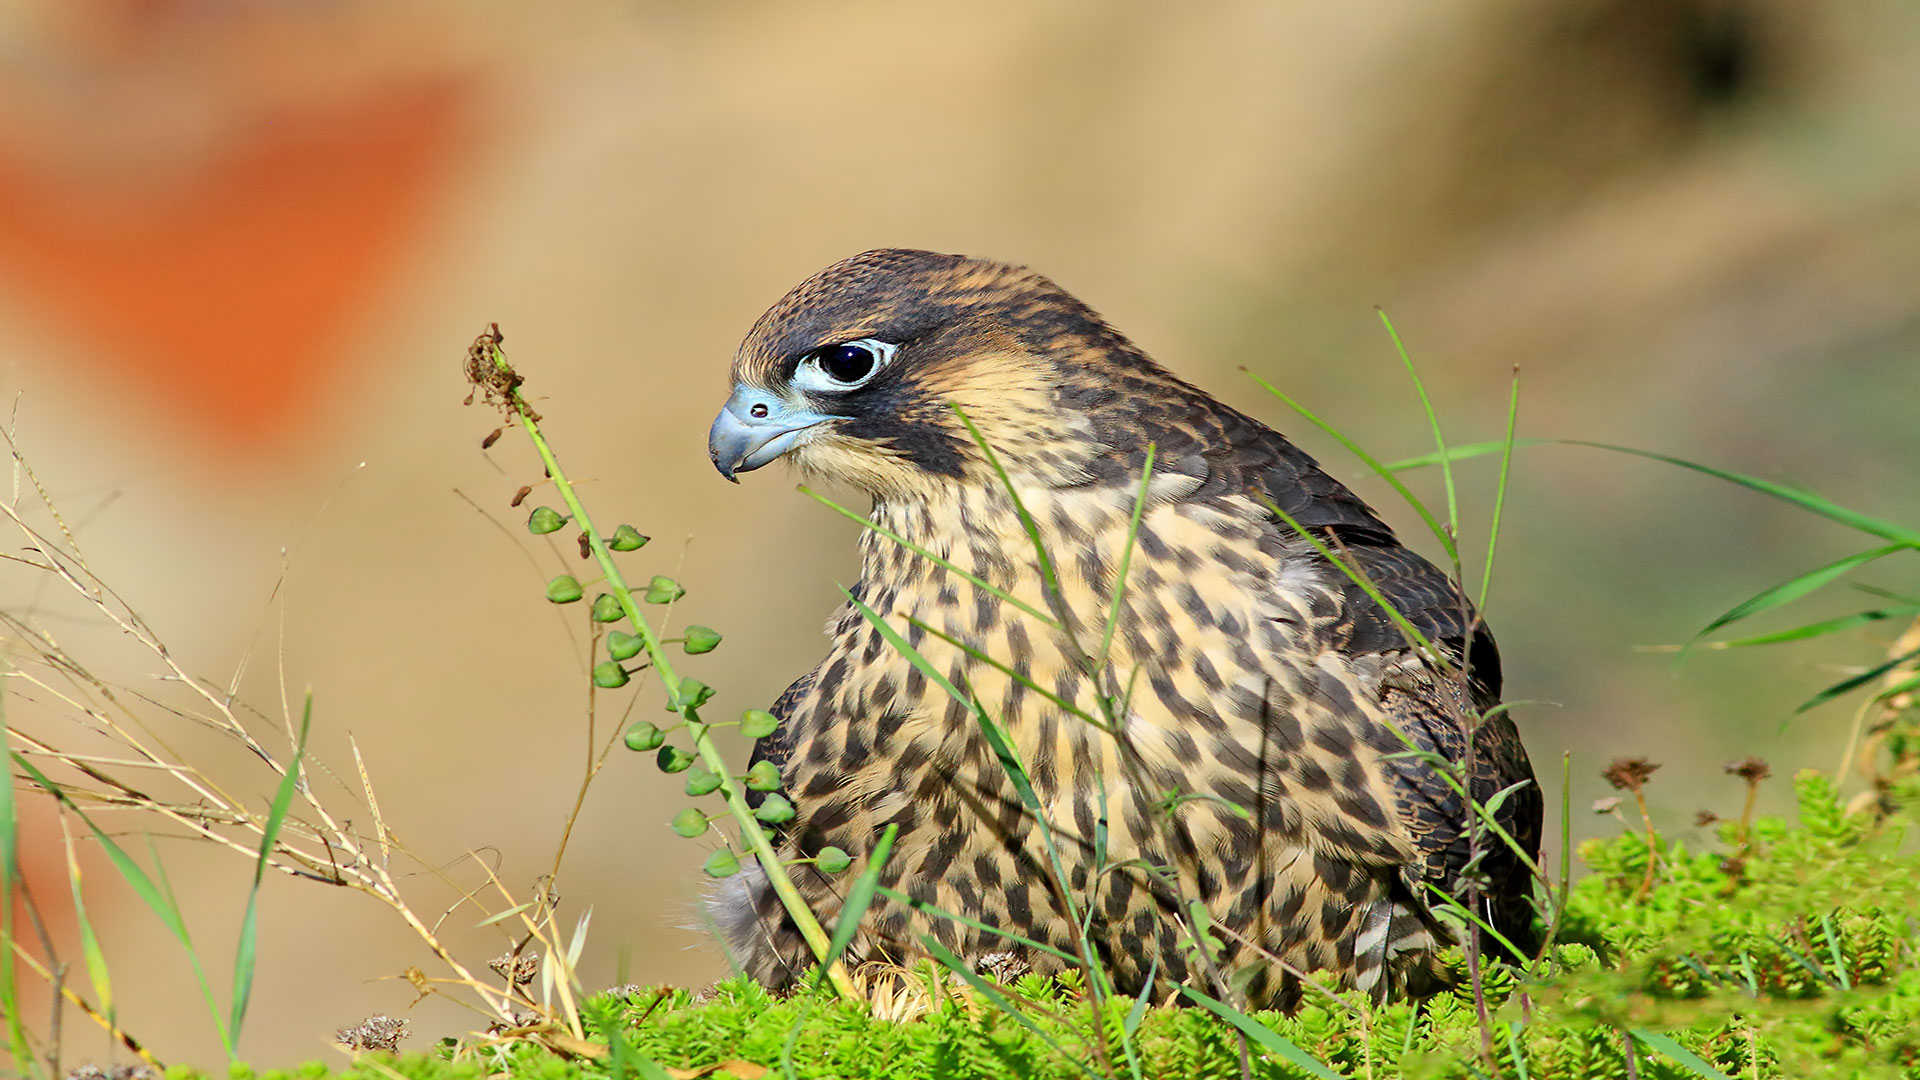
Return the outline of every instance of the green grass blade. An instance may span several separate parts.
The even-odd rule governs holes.
[[[983,435],[957,403],[949,405],[975,441],[1009,497],[1019,521],[1035,550],[1044,589],[1051,603],[1060,600],[1061,594],[1057,574],[1051,557],[1047,550],[1037,524],[1019,496],[1009,474]],[[1065,625],[1065,611],[1056,613]]]
[[[1392,487],[1409,506],[1413,508],[1448,554],[1450,560],[1457,558],[1456,541],[1433,515],[1423,500],[1419,499],[1395,474],[1396,470],[1393,465],[1381,463],[1350,437],[1260,376],[1248,372],[1255,382],[1334,439]]]
[[[1435,451],[1383,463],[1379,468],[1390,473],[1395,473],[1440,465],[1446,461],[1458,462],[1496,453],[1504,453],[1508,443],[1504,439],[1461,444],[1450,448],[1445,456]],[[1561,444],[1563,440],[1544,438],[1521,438],[1513,440],[1512,447],[1517,448]]]
[[[1920,673],[1888,687],[1875,695],[1875,701],[1884,700],[1898,696],[1920,688]]]
[[[841,505],[801,484],[797,490],[817,502],[923,558],[962,578],[974,586],[1013,606],[1053,628],[1058,628],[1058,624],[1053,617],[999,589],[948,560],[906,539],[895,532]]]
[[[824,981],[825,971],[840,958],[856,932],[860,921],[873,901],[878,887],[879,877],[890,854],[898,831],[898,823],[889,823],[869,855],[867,865],[847,894],[835,922],[827,956],[820,966],[820,981]]]
[[[1439,907],[1452,913],[1456,916],[1470,922],[1495,940],[1513,957],[1524,957],[1526,954],[1517,948],[1514,943],[1466,905],[1431,882],[1424,882],[1423,886],[1437,898]]]
[[[946,643],[966,653],[969,657],[994,668],[1032,692],[1042,697],[1073,716],[1094,725],[1104,727],[1104,721],[1057,694],[1005,662],[978,648],[944,632],[931,624],[910,616],[910,623]]]
[[[1261,1047],[1311,1074],[1324,1080],[1343,1080],[1337,1073],[1290,1041],[1246,1014],[1189,986],[1181,985],[1179,989],[1181,993],[1233,1025]]]
[[[1790,602],[1819,589],[1858,567],[1907,548],[1903,545],[1895,544],[1857,553],[1805,572],[1768,588],[1744,601],[1712,621],[1694,636],[1696,642],[1720,628]]]
[[[862,616],[880,633],[887,644],[907,660],[953,700],[967,708],[977,719],[990,746],[1012,781],[1023,804],[1030,811],[1039,816],[1040,803],[1032,787],[1026,771],[1010,742],[998,725],[971,698],[956,687],[914,647],[868,605],[850,591],[842,587],[843,594]]]
[[[1263,500],[1268,509],[1308,542],[1326,559],[1341,570],[1376,602],[1407,638],[1411,642],[1426,654],[1436,666],[1446,669],[1453,666],[1447,655],[1438,650],[1426,636],[1409,622],[1378,590],[1376,586],[1321,540],[1313,535],[1271,500]]]
[[[235,960],[234,980],[229,1027],[235,1044],[239,1042],[254,979],[257,956],[257,901],[273,849],[297,791],[312,717],[313,696],[310,691],[306,696],[301,724],[293,754],[275,796],[262,832],[261,842],[240,930]]]
[[[1579,440],[1561,440],[1567,444],[1597,448],[1663,462],[1718,478],[1796,505],[1808,511],[1866,533],[1912,548],[1920,548],[1920,533],[1840,506],[1820,496],[1772,481],[1697,463],[1669,455],[1603,443]]]
[[[610,1006],[604,1006],[595,1010],[594,1017],[596,1024],[608,1040],[608,1051],[609,1080],[625,1080],[629,1070],[641,1080],[672,1080],[671,1074],[652,1060],[636,1050],[626,1036],[626,1027],[621,1022],[619,1009]]]
[[[160,878],[160,885],[116,842],[76,805],[43,773],[25,758],[15,755],[14,760],[42,789],[54,795],[62,805],[86,825],[116,870],[140,899],[155,915],[187,952],[217,1030],[230,1058],[234,1050],[224,1016],[217,1007],[178,905],[166,880],[156,851],[154,855],[156,872]]]
[[[1645,1028],[1630,1029],[1632,1037],[1686,1068],[1705,1080],[1733,1080],[1668,1036]]]
[[[1081,1072],[1093,1080],[1102,1080],[1084,1061],[1069,1052],[1048,1032],[1037,1024],[1003,993],[973,972],[964,962],[930,935],[923,935],[922,943],[938,960],[1001,1011],[1037,1037]]]
[[[1048,854],[1052,871],[1059,883],[1070,921],[1080,924],[1078,909],[1067,886],[1068,879],[1056,846],[1052,824],[1047,818],[1016,747],[1001,727],[972,696],[959,690],[920,653],[867,604],[843,587],[842,592],[861,616],[881,634],[886,643],[958,703],[969,710],[1025,809],[1033,816]]]
[[[22,882],[18,867],[18,820],[13,770],[10,766],[0,787],[0,1012],[4,1012],[7,1022],[9,1044],[16,1068],[25,1076],[39,1076],[41,1071],[21,1019],[13,927],[17,888]],[[24,759],[17,757],[8,746],[6,750],[7,761],[31,769]]]
[[[1907,618],[1920,613],[1920,604],[1901,607],[1869,610],[1807,624],[1785,630],[1736,639],[1703,643],[1700,648],[1719,649],[1739,648],[1801,640],[1832,634],[1875,622],[1895,618]]]
[[[186,936],[186,929],[181,909],[152,836],[146,836],[150,856],[161,892],[178,928],[178,932],[210,1015],[230,1061],[237,1060],[237,1052],[232,1033],[220,1011],[197,950]]]
[[[1793,715],[1798,715],[1838,697],[1843,696],[1867,684],[1920,655],[1920,649],[1915,649],[1890,659],[1868,670],[1826,688],[1795,709]]]
[[[1144,980],[1140,991],[1133,1001],[1122,1023],[1123,1046],[1126,1050],[1132,1072],[1138,1079],[1140,1071],[1137,1057],[1133,1048],[1133,1040],[1151,1003],[1152,993],[1158,967],[1158,953],[1151,957],[1149,970]]]
[[[1114,590],[1098,656],[1098,660],[1103,669],[1111,652],[1111,646],[1122,608],[1128,575],[1147,498],[1156,454],[1156,446],[1150,442],[1146,450],[1144,466],[1134,506],[1130,516],[1128,529],[1115,574]]]
[[[1509,1021],[1503,1028],[1507,1045],[1519,1080],[1531,1080],[1524,1053],[1517,1036],[1523,1026],[1520,1021]]]
[[[1450,458],[1438,418],[1423,382],[1399,334],[1384,310],[1376,309],[1380,319],[1386,328],[1418,394],[1423,410],[1429,422],[1440,460],[1448,510],[1448,534],[1457,538],[1459,530],[1459,519],[1456,486],[1453,477]]]
[[[107,963],[85,903],[82,871],[76,853],[74,841],[62,816],[62,828],[65,853],[76,924],[80,934],[83,957],[100,1012],[111,1022],[116,1018],[113,984]]]
[[[1902,604],[1913,605],[1920,605],[1920,597],[1896,592],[1873,585],[1859,582],[1850,582],[1848,588]]]
[[[1494,566],[1510,472],[1516,426],[1519,395],[1519,370],[1516,364],[1512,377],[1506,427],[1503,441],[1501,462],[1491,520],[1489,541],[1477,605],[1478,611],[1485,612]]]
[[[1078,964],[1081,959],[1072,954],[1038,941],[970,917],[949,911],[929,902],[920,900],[906,893],[881,885],[877,891],[882,896],[920,912],[993,934],[1009,941],[1050,955],[1073,964]]]
[[[1665,454],[1593,441],[1565,439],[1516,440],[1515,446],[1564,445],[1596,448],[1662,462],[1705,474],[1793,504],[1807,511],[1857,530],[1911,548],[1920,548],[1920,532],[1842,507],[1820,496],[1776,482],[1695,462]],[[1503,444],[1498,441],[1458,447],[1445,454],[1431,454],[1389,463],[1385,467],[1395,471],[1457,461],[1499,451]]]

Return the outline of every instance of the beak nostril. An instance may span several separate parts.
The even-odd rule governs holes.
[[[749,411],[752,417],[757,419],[764,418],[768,415],[768,407],[764,404],[754,404]]]

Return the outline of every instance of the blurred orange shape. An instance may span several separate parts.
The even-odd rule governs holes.
[[[0,274],[109,362],[114,373],[223,447],[283,445],[322,397],[344,393],[355,373],[339,349],[344,330],[379,293],[424,211],[453,147],[468,84],[457,79],[390,86],[347,103],[275,117],[238,137],[175,192],[155,198],[135,216],[51,189],[51,178],[0,156]]]

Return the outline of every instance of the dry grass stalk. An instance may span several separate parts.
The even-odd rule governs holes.
[[[0,558],[45,576],[78,600],[87,615],[111,627],[156,663],[161,682],[185,688],[187,705],[174,704],[110,682],[62,645],[33,612],[0,611],[0,643],[9,662],[3,673],[14,696],[32,701],[83,729],[82,738],[112,746],[109,752],[78,748],[48,733],[25,730],[9,715],[5,730],[10,751],[36,761],[49,779],[44,787],[30,777],[9,777],[23,790],[40,791],[78,814],[131,811],[253,862],[267,830],[266,817],[178,752],[148,722],[167,715],[213,731],[243,746],[279,780],[292,767],[295,721],[283,697],[280,734],[255,729],[252,712],[237,701],[239,670],[224,688],[194,675],[174,656],[140,613],[93,570],[58,509],[6,430],[12,457],[12,490],[0,513],[22,536],[22,554],[0,553]],[[535,901],[519,904],[476,852],[467,856],[486,876],[479,888],[462,887],[445,868],[402,845],[382,814],[366,761],[355,743],[353,750],[361,792],[341,791],[355,806],[339,813],[323,799],[308,769],[299,777],[296,802],[265,861],[272,869],[288,876],[351,889],[373,897],[400,917],[449,972],[443,979],[408,973],[420,993],[447,993],[495,1022],[520,1027],[533,1010],[536,1028],[581,1035],[574,968],[586,930],[584,918],[569,942],[558,925],[550,876]],[[535,944],[544,955],[542,1000],[536,1002],[515,979],[502,986],[482,979],[457,956],[440,931],[447,917],[465,907],[481,913],[482,923],[517,918],[525,936],[513,946],[517,954]],[[395,879],[394,856],[416,865],[459,897],[438,919],[426,920]],[[139,1046],[96,1005],[59,979],[64,966],[55,957],[35,958],[17,941],[14,950],[59,994],[131,1049]],[[580,797],[612,746],[611,740],[595,754],[590,731],[589,766]],[[351,823],[371,819],[370,838]],[[277,754],[268,743],[288,747]]]

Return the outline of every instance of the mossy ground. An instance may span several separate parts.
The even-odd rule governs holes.
[[[1589,841],[1579,850],[1589,872],[1572,887],[1549,961],[1537,978],[1503,967],[1489,971],[1486,1028],[1464,989],[1421,1003],[1374,1006],[1358,995],[1313,994],[1293,1016],[1261,1013],[1257,1018],[1342,1077],[1674,1078],[1721,1074],[1731,1077],[1920,1077],[1920,858],[1908,838],[1912,800],[1895,797],[1893,814],[1842,813],[1829,780],[1808,772],[1795,779],[1800,819],[1722,823],[1709,852],[1657,841],[1654,885],[1642,892],[1650,845],[1637,823],[1614,839]],[[977,996],[942,982],[919,1017],[899,1022],[824,995],[776,999],[751,983],[728,980],[698,998],[683,989],[639,989],[601,997],[592,1008],[626,1045],[617,1055],[566,1055],[528,1041],[447,1043],[430,1052],[366,1056],[340,1080],[591,1080],[615,1076],[690,1076],[723,1062],[742,1062],[741,1073],[806,1077],[926,1078],[1131,1076],[1117,1037],[1129,1003],[1110,1002],[1107,1055],[1095,1048],[1092,1011],[1070,988],[1028,976],[1010,994],[1040,1034]],[[1231,1028],[1199,1008],[1154,1007],[1143,1016],[1133,1039],[1141,1077],[1236,1077],[1242,1075],[1240,1044]],[[1312,1072],[1254,1051],[1247,1066],[1255,1077],[1306,1077]],[[260,1080],[318,1079],[326,1070],[310,1066],[292,1073],[264,1072]],[[1671,1052],[1674,1043],[1701,1060],[1689,1063]]]

